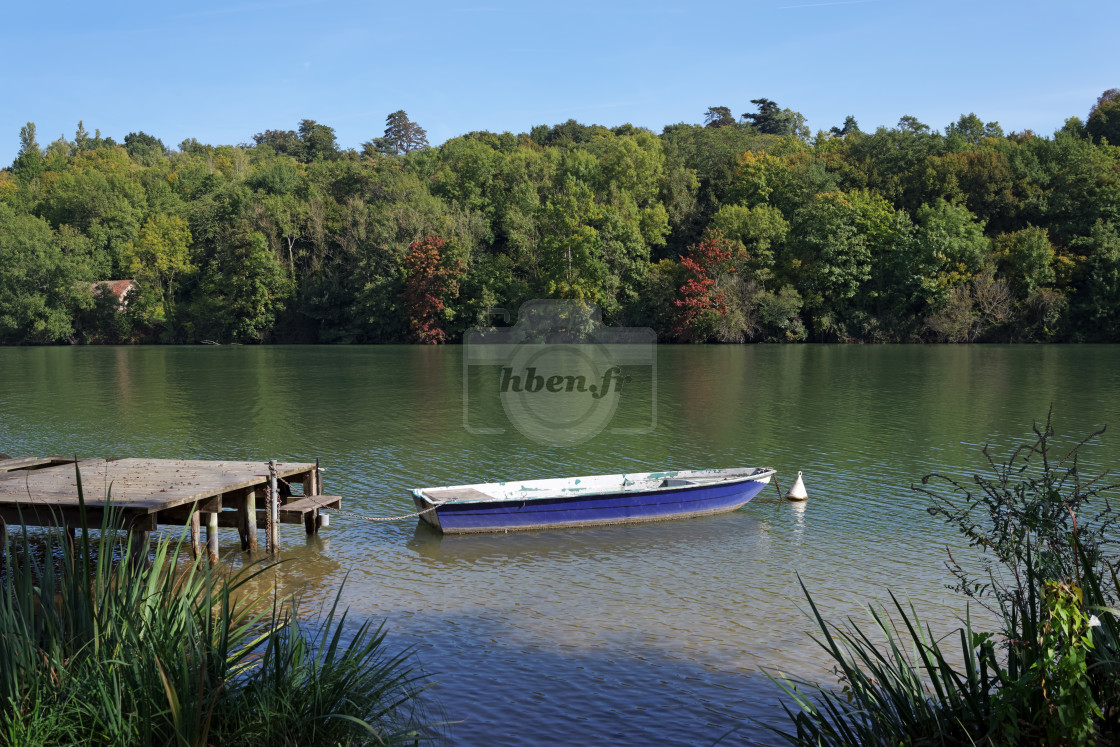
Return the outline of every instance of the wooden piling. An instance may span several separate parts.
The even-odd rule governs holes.
[[[206,513],[207,523],[207,539],[209,562],[212,564],[217,564],[219,560],[218,525],[218,512]]]
[[[130,546],[133,562],[146,564],[148,561],[148,554],[150,543],[151,531],[144,529],[132,529],[129,533]]]
[[[319,470],[318,459],[316,459],[316,465],[315,469],[310,471],[304,476],[303,487],[303,493],[304,497],[313,497],[321,494],[321,479]],[[307,535],[313,535],[317,533],[319,526],[319,509],[315,508],[304,514],[305,531]]]
[[[200,529],[200,513],[196,510],[191,512],[190,521],[190,530],[191,552],[193,558],[198,558],[201,552]]]
[[[244,528],[244,533],[242,543],[242,549],[254,554],[258,549],[258,544],[256,514],[256,499],[257,491],[251,488],[246,490],[243,500],[239,507],[239,521]]]
[[[150,514],[148,515],[134,517],[128,526],[129,539],[132,562],[148,564],[151,533],[156,527],[155,517]]]

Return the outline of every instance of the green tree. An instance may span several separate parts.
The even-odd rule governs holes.
[[[831,127],[830,134],[835,137],[845,137],[849,135],[861,134],[858,124],[854,116],[848,115],[840,127]]]
[[[805,123],[804,115],[787,108],[782,110],[774,101],[764,98],[752,99],[750,103],[757,105],[758,109],[757,113],[743,113],[743,120],[748,120],[758,132],[765,134],[796,137],[802,139],[807,139],[809,135],[809,130]]]
[[[75,284],[80,278],[79,267],[63,253],[47,222],[0,203],[0,343],[53,343],[63,341],[72,333],[72,314],[75,307],[90,306],[91,294],[76,289]]]
[[[660,140],[650,132],[639,132],[633,135],[601,137],[587,145],[587,152],[593,155],[597,163],[596,176],[587,178],[587,183],[595,188],[598,194],[607,196],[613,191],[626,194],[633,198],[640,207],[647,207],[657,199],[664,172],[665,159]]]
[[[991,260],[991,243],[984,233],[984,227],[967,208],[941,200],[931,205],[924,205],[917,211],[913,258],[910,269],[916,285],[915,296],[921,300],[921,309],[916,314],[929,319],[955,304],[953,316],[959,318],[973,314],[973,302],[969,284]],[[973,328],[970,320],[964,327]],[[975,336],[976,332],[969,332],[970,338]],[[961,325],[954,323],[951,327],[956,328]]]
[[[55,227],[69,225],[84,233],[91,239],[93,251],[105,257],[98,264],[108,267],[110,273],[118,278],[128,275],[127,263],[123,257],[126,246],[136,239],[145,210],[146,195],[133,173],[134,165],[121,148],[91,150],[73,157],[47,183],[36,211]],[[53,160],[48,153],[47,161]]]
[[[542,146],[569,146],[587,143],[597,137],[607,134],[609,130],[601,125],[585,125],[574,119],[570,119],[564,122],[550,127],[546,125],[539,125],[533,128],[531,134],[531,139]]]
[[[132,276],[136,279],[144,290],[144,298],[147,304],[145,321],[156,324],[169,324],[174,322],[175,290],[175,281],[193,272],[196,268],[192,261],[190,250],[192,238],[187,222],[178,216],[156,215],[146,221],[140,231],[137,241],[125,248],[125,259]]]
[[[548,201],[542,209],[539,276],[538,282],[541,290],[547,297],[587,300],[606,308],[614,305],[609,289],[610,276],[603,252],[603,241],[595,225],[602,219],[602,210],[588,186],[568,177],[560,194]]]
[[[1075,250],[1087,256],[1083,268],[1079,294],[1075,300],[1076,328],[1079,332],[1090,339],[1113,342],[1120,341],[1120,232],[1113,225],[1102,222],[1095,224],[1089,235],[1078,240],[1074,245]]]
[[[191,318],[194,325],[194,336],[201,339],[213,339],[224,342],[264,342],[269,338],[278,317],[291,297],[293,284],[261,233],[241,226],[219,242],[211,260],[201,272],[200,293],[192,306]]]
[[[736,120],[728,107],[717,106],[719,107],[709,107],[704,116],[705,127],[712,128],[727,127],[736,125]]]
[[[896,128],[901,131],[906,131],[914,133],[930,133],[930,127],[911,115],[905,115],[899,119]]]
[[[1031,227],[1022,230],[997,236],[993,242],[993,255],[997,262],[1000,274],[1007,279],[1018,298],[1025,299],[1030,295],[1043,287],[1052,285],[1056,279],[1054,268],[1055,252],[1046,229]]]
[[[252,136],[257,147],[268,147],[275,153],[279,155],[287,155],[299,160],[304,160],[306,144],[300,138],[299,134],[292,130],[267,130]],[[180,145],[180,150],[189,150]]]
[[[389,155],[406,155],[412,152],[425,149],[429,147],[425,129],[418,124],[410,120],[405,110],[399,110],[388,115],[386,119],[386,126],[383,136],[366,144],[372,150]]]
[[[787,271],[797,280],[798,288],[813,316],[813,323],[817,333],[845,340],[851,332],[845,324],[845,319],[862,287],[872,276],[873,259],[867,236],[860,231],[857,212],[848,194],[837,192],[817,194],[794,216],[792,236],[796,237],[791,248],[790,266]]]
[[[84,123],[80,120],[78,124],[74,139],[74,145],[75,153],[81,153],[87,150],[91,149],[92,141],[84,127]]]
[[[12,165],[12,170],[21,182],[26,183],[38,176],[43,171],[43,155],[36,138],[36,127],[33,122],[29,122],[20,129],[20,148],[16,158]]]
[[[710,224],[711,230],[720,232],[729,239],[740,242],[745,248],[747,256],[743,273],[748,278],[764,284],[772,277],[775,259],[774,246],[783,244],[790,230],[790,224],[778,209],[769,205],[763,204],[752,208],[744,205],[726,205],[720,208]]]
[[[1106,139],[1111,145],[1120,145],[1120,89],[1113,88],[1103,92],[1089,114],[1084,131],[1098,143]]]
[[[870,338],[879,341],[898,341],[908,339],[913,335],[914,290],[911,264],[914,253],[915,226],[907,213],[896,208],[882,196],[868,190],[852,190],[844,193],[852,212],[851,220],[859,235],[865,240],[871,262],[871,276],[863,286],[857,298],[852,299],[851,306],[853,311],[848,320],[849,331],[864,339]]]
[[[764,151],[746,151],[739,157],[735,179],[728,190],[727,198],[741,204],[753,207],[765,204],[770,204],[790,214],[807,199],[806,186],[790,159]]]
[[[270,159],[257,170],[247,181],[249,185],[273,195],[289,195],[297,191],[302,186],[302,179],[301,168],[292,157],[278,157]]]
[[[271,238],[270,242],[275,254],[287,257],[288,277],[294,282],[296,275],[296,265],[295,250],[305,232],[308,215],[308,205],[291,194],[274,194],[264,198],[260,204],[264,233]]]
[[[966,142],[973,145],[980,143],[984,138],[998,138],[1003,137],[1003,131],[997,122],[984,123],[974,112],[967,115],[962,114],[958,121],[946,127],[946,135],[951,138],[955,136],[962,138]]]
[[[842,144],[847,163],[851,163],[860,180],[855,186],[876,191],[896,205],[913,213],[924,203],[945,195],[939,192],[934,198],[929,196],[924,183],[915,189],[915,172],[923,168],[927,159],[943,154],[946,150],[945,138],[914,119],[904,117],[895,129],[880,127],[875,132],[856,138],[845,139]]]
[[[500,151],[477,139],[464,137],[450,140],[439,149],[439,163],[432,179],[431,191],[436,195],[467,209],[481,212],[490,219],[495,217],[497,185],[495,181],[507,157]]]
[[[1033,138],[1019,145],[1009,152],[1014,179],[1019,183],[1015,190],[1022,194],[1018,229],[1027,224],[1047,228],[1056,244],[1065,245],[1090,233],[1097,222],[1120,223],[1120,153],[1114,148],[1093,144],[1090,140],[1059,132],[1051,139]]]
[[[131,132],[124,138],[124,146],[126,151],[133,160],[146,165],[152,165],[166,156],[167,150],[162,141],[155,137],[141,131],[137,132]]]
[[[309,119],[304,119],[299,124],[298,133],[302,148],[302,160],[309,162],[319,159],[332,160],[337,159],[340,155],[337,145],[335,132],[332,128]]]

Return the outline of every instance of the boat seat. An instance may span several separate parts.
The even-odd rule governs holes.
[[[422,492],[429,498],[438,503],[461,501],[488,501],[496,499],[493,495],[486,494],[472,488],[453,488],[451,489],[426,489]]]
[[[696,485],[697,483],[688,480],[675,478],[669,478],[662,481],[661,487],[676,487]]]

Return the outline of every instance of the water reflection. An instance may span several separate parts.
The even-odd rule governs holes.
[[[610,563],[625,558],[637,563],[652,553],[682,553],[686,550],[703,553],[706,546],[721,546],[731,542],[752,542],[762,530],[762,526],[753,520],[717,515],[686,521],[659,522],[628,527],[629,531],[619,532],[617,527],[591,527],[579,529],[448,535],[442,535],[425,523],[419,522],[406,546],[421,559],[437,562],[526,564],[546,558],[561,562],[591,559],[595,562]]]
[[[309,587],[310,602],[327,602],[345,578],[344,600],[357,616],[387,617],[395,642],[416,645],[422,662],[444,683],[437,689],[451,720],[468,719],[454,734],[460,744],[543,742],[570,731],[584,741],[640,741],[650,708],[667,744],[713,742],[732,720],[727,710],[773,717],[756,670],[762,666],[827,678],[826,664],[807,636],[799,577],[828,617],[867,619],[862,604],[886,597],[887,586],[911,601],[937,631],[951,628],[964,607],[946,590],[945,545],[960,546],[956,535],[924,513],[925,499],[909,486],[933,470],[966,477],[979,467],[980,444],[1014,445],[1053,403],[1060,431],[1074,436],[1120,420],[1120,351],[1112,347],[910,346],[664,346],[658,351],[658,427],[651,433],[626,436],[604,434],[574,448],[543,448],[511,429],[501,435],[471,435],[462,426],[462,352],[452,347],[0,348],[0,453],[189,458],[324,459],[326,490],[346,496],[346,510],[379,517],[411,513],[408,487],[659,469],[770,465],[778,468],[783,488],[802,469],[811,498],[791,504],[772,488],[737,513],[686,521],[568,531],[441,537],[415,522],[375,523],[337,514],[319,540],[306,541],[301,527],[284,526],[285,563],[260,584]],[[1119,444],[1108,439],[1085,468],[1115,463]],[[236,532],[221,530],[222,553],[238,557]],[[494,741],[512,721],[521,729],[518,736]]]

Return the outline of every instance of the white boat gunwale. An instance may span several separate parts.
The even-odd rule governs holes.
[[[587,498],[616,496],[639,492],[663,492],[686,491],[707,486],[756,481],[767,483],[776,472],[771,467],[695,470],[667,470],[645,473],[630,473],[530,480],[419,488],[410,490],[412,495],[429,507],[453,505],[553,500],[569,498]],[[454,493],[465,494],[470,497],[456,498]],[[444,493],[447,497],[439,497],[436,493]],[[678,480],[680,484],[669,484]]]

